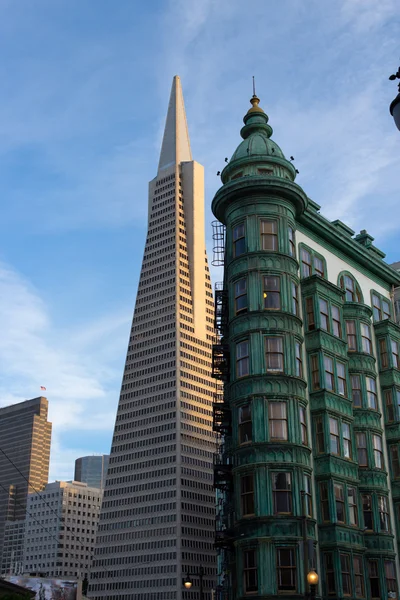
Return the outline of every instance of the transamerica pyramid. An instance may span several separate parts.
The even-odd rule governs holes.
[[[203,569],[204,600],[211,600],[211,589],[215,587],[216,559],[214,548],[215,513],[215,494],[213,488],[213,455],[215,451],[215,435],[212,431],[212,405],[215,382],[211,377],[211,346],[214,335],[213,317],[214,303],[205,247],[204,220],[204,169],[192,158],[180,79],[176,76],[173,81],[157,175],[149,184],[148,229],[111,450],[111,454],[96,540],[95,557],[90,577],[89,596],[96,599],[145,600],[191,600],[199,597],[199,568]],[[183,581],[189,571],[193,585],[190,591],[184,590]]]

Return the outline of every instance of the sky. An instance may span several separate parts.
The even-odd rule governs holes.
[[[241,0],[117,0],[0,0],[0,349],[0,407],[41,395],[40,386],[45,386],[53,429],[50,480],[73,478],[74,459],[83,455],[109,452],[145,240],[147,221],[147,185],[156,173],[171,84],[175,73],[181,76],[194,159],[206,166],[206,238],[211,255],[211,201],[221,182],[216,175],[240,141],[239,131],[252,94],[252,75],[256,80],[256,89],[274,130],[273,138],[287,156],[293,155],[299,174],[296,180],[329,218],[342,220],[356,230],[367,229],[390,263],[400,259],[400,218],[399,201],[400,137],[387,108],[398,90],[388,77],[400,64],[398,37],[400,19],[397,0],[286,0],[245,3]]]

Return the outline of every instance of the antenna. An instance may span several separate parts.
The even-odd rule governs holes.
[[[253,97],[257,96],[256,95],[255,88],[255,78],[256,77],[252,76],[253,86]]]

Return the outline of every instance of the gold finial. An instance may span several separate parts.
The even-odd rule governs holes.
[[[255,87],[255,78],[254,76],[252,77],[253,83],[253,95],[251,99],[250,100],[251,105],[252,103],[252,108],[249,109],[248,114],[254,112],[264,112],[262,108],[259,105],[260,99],[257,97]]]

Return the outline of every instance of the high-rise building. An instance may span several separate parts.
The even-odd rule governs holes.
[[[12,564],[20,560],[23,538],[23,524],[14,522],[25,520],[27,494],[35,490],[41,490],[46,485],[48,478],[50,454],[51,432],[52,425],[47,421],[48,411],[48,401],[43,396],[9,406],[0,409],[0,553],[1,575],[9,574]],[[3,551],[4,532],[7,528],[7,545],[6,552]]]
[[[75,464],[75,468],[74,481],[86,482],[89,487],[104,488],[107,472],[109,459],[109,455],[102,455],[98,456],[87,456],[76,459]]]
[[[373,238],[364,230],[359,235],[339,220],[331,222],[320,214],[320,208],[295,181],[297,170],[271,138],[272,130],[257,97],[253,96],[241,133],[243,140],[222,172],[222,185],[211,204],[215,216],[226,228],[224,283],[215,300],[220,307],[218,323],[223,339],[215,349],[215,372],[225,384],[224,403],[215,408],[216,422],[225,432],[225,441],[216,470],[216,483],[222,499],[217,517],[217,543],[222,552],[218,599],[261,598],[305,598],[316,589],[308,589],[307,576],[313,569],[319,574],[318,598],[398,598],[397,563],[400,505],[400,328],[395,324],[391,296],[392,286],[400,286],[400,276],[383,259],[385,254],[373,245]]]
[[[204,571],[203,586],[206,600],[210,598],[216,572],[216,559],[214,547],[215,497],[213,486],[213,454],[215,450],[215,436],[212,430],[212,405],[215,382],[211,377],[211,346],[214,334],[213,313],[213,297],[205,246],[204,221],[204,168],[192,159],[180,80],[176,76],[173,81],[157,175],[149,184],[148,229],[113,439],[99,526],[89,594],[95,598],[142,600],[177,600],[193,598],[199,591],[200,578],[196,576],[201,565]],[[193,588],[189,591],[183,591],[183,579],[188,571],[192,574]]]
[[[24,573],[43,574],[50,577],[72,577],[84,580],[90,569],[93,553],[102,497],[102,489],[88,487],[86,483],[57,481],[47,484],[40,494],[34,493],[28,494],[23,561]]]

